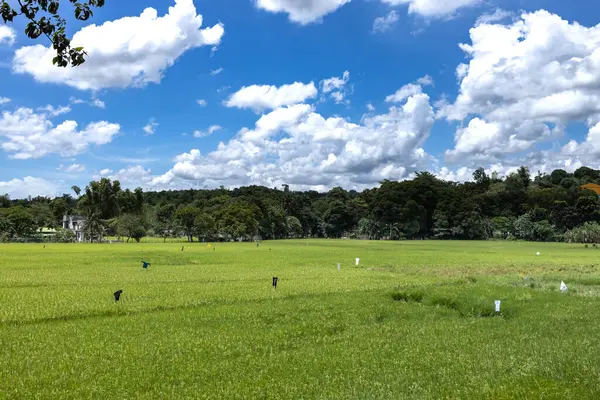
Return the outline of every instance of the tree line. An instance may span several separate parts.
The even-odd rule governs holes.
[[[600,196],[592,190],[582,190],[581,186],[590,183],[600,184],[600,171],[583,166],[572,173],[559,169],[549,174],[538,174],[533,177],[525,166],[515,172],[501,178],[494,174],[489,175],[481,168],[474,172],[472,181],[463,183],[442,180],[427,172],[417,173],[414,179],[402,181],[382,181],[379,187],[358,192],[336,187],[325,193],[313,191],[292,191],[287,184],[278,189],[256,186],[227,189],[144,192],[139,188],[134,190],[122,189],[120,183],[106,178],[92,182],[83,190],[73,186],[73,193],[52,199],[44,197],[12,200],[6,195],[0,197],[0,239],[5,240],[34,236],[43,228],[57,228],[56,241],[71,241],[72,233],[60,230],[64,214],[74,214],[86,216],[85,231],[89,240],[118,236],[128,240],[139,240],[146,236],[163,237],[185,237],[189,241],[247,240],[315,237],[319,238],[408,239],[517,239],[533,241],[573,241],[600,244]]]

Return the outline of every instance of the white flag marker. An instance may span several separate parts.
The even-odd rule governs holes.
[[[339,271],[341,270],[341,266],[339,262],[337,265],[338,272]]]
[[[501,301],[499,300],[495,300],[495,310],[496,312],[500,312]]]
[[[561,281],[560,289],[562,292],[566,292],[568,288],[567,289],[567,285],[563,282],[565,281]]]
[[[359,264],[360,258],[356,258],[356,266],[360,265]]]

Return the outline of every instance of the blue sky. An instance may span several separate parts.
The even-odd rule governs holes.
[[[534,171],[548,172],[556,168],[599,167],[600,145],[600,27],[594,27],[600,6],[580,1],[456,0],[172,0],[107,2],[87,25],[69,20],[75,44],[85,46],[90,56],[85,66],[61,72],[47,62],[52,53],[47,42],[26,39],[22,21],[0,30],[0,190],[14,198],[40,194],[54,196],[104,175],[121,181],[124,186],[155,190],[256,184],[322,190],[338,185],[359,190],[375,186],[383,179],[406,179],[419,170],[428,170],[442,178],[464,180],[479,166],[505,174],[526,163]]]

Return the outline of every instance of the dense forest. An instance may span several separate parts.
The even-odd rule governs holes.
[[[415,179],[403,181],[383,181],[379,187],[358,193],[337,187],[327,193],[291,191],[287,185],[274,189],[256,186],[233,189],[193,190],[150,192],[123,190],[119,182],[106,179],[91,182],[84,190],[73,186],[73,193],[52,199],[40,197],[12,201],[8,195],[0,196],[0,240],[9,241],[32,239],[40,236],[43,228],[53,229],[52,241],[73,241],[73,232],[61,229],[64,214],[78,214],[86,217],[84,229],[88,238],[95,240],[117,236],[127,240],[139,240],[145,236],[186,238],[190,241],[245,240],[294,238],[305,237],[383,239],[515,239],[535,241],[569,241],[600,244],[600,196],[594,190],[582,189],[582,185],[593,183],[600,184],[600,171],[582,167],[571,173],[561,170],[532,177],[527,167],[521,167],[518,171],[502,178],[487,175],[482,168],[474,172],[472,181],[463,183],[444,181],[427,172],[417,173]]]

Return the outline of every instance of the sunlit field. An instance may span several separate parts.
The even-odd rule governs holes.
[[[600,399],[600,249],[578,245],[499,242],[389,242],[300,240],[274,242],[217,244],[211,247],[201,243],[71,244],[0,245],[0,398],[144,399],[151,398],[315,398],[398,399],[444,398],[495,399],[523,398]],[[115,303],[113,292],[123,289],[120,301]],[[495,312],[494,300],[501,300],[501,312]],[[566,293],[560,291],[561,280],[569,287]],[[272,285],[273,276],[280,278],[276,290]],[[152,264],[143,270],[142,260]]]

